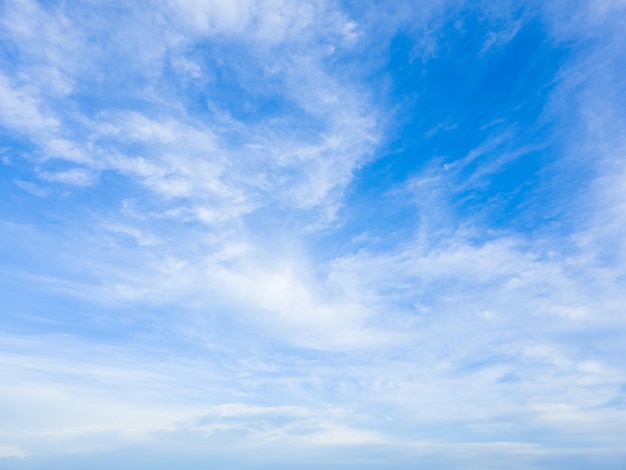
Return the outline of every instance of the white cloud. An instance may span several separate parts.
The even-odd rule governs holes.
[[[507,147],[517,133],[504,122],[494,121],[493,133],[455,164],[434,163],[377,202],[415,208],[416,229],[406,229],[405,236],[379,242],[365,234],[353,234],[361,250],[314,248],[326,231],[337,226],[344,193],[359,168],[371,161],[383,136],[384,113],[358,80],[359,70],[342,69],[336,56],[368,46],[369,24],[350,19],[328,2],[178,1],[156,5],[150,15],[130,7],[108,35],[109,18],[27,2],[11,7],[3,34],[27,58],[0,79],[0,118],[4,125],[29,137],[36,150],[25,159],[34,177],[15,180],[21,188],[39,197],[69,190],[50,183],[94,187],[113,174],[117,184],[110,203],[45,230],[6,222],[1,232],[5,253],[25,255],[0,273],[8,283],[72,302],[70,320],[60,314],[55,327],[95,336],[123,324],[125,347],[62,336],[5,334],[0,410],[7,412],[0,439],[15,439],[20,448],[0,447],[0,455],[36,452],[41,446],[54,452],[122,447],[133,442],[179,442],[192,434],[192,444],[206,449],[207,437],[234,436],[242,446],[384,446],[428,452],[551,454],[558,451],[532,444],[542,431],[559,445],[591,434],[599,445],[616,446],[626,418],[616,403],[623,394],[622,347],[593,340],[609,328],[624,329],[624,173],[621,111],[587,82],[617,65],[610,61],[620,43],[616,35],[589,62],[602,64],[592,72],[581,59],[576,67],[565,67],[548,116],[574,110],[587,118],[567,151],[575,161],[595,151],[597,179],[580,193],[589,202],[566,235],[540,230],[529,235],[487,229],[469,214],[457,217],[450,196],[477,187],[511,161],[539,147]],[[376,11],[374,39],[382,44],[422,13],[414,28],[425,33],[416,55],[428,60],[437,54],[437,30],[452,13],[406,3],[392,12]],[[227,93],[209,71],[223,71],[243,103],[251,95],[243,113],[223,104]],[[485,49],[513,39],[522,19],[487,35]],[[255,116],[254,91],[277,101],[278,113]],[[448,426],[486,441],[475,444],[454,444]],[[561,109],[558,97],[582,86],[578,103]],[[554,38],[569,38],[572,26],[552,17]],[[441,440],[424,441],[416,423],[442,434]],[[622,81],[605,80],[607,93],[617,97]],[[98,90],[109,79],[117,93],[100,97]],[[41,307],[40,317],[52,317],[53,305]],[[94,103],[79,103],[80,92],[93,97]],[[613,16],[605,12],[593,21],[606,22]],[[233,56],[211,48],[229,46]]]
[[[23,458],[27,456],[25,452],[16,447],[10,446],[0,446],[0,458]]]
[[[37,184],[30,182],[26,181],[16,180],[15,184],[22,189],[36,196],[41,197],[45,197],[50,193],[46,189]]]
[[[212,34],[240,32],[249,25],[252,19],[253,11],[255,9],[254,2],[246,0],[227,1],[217,0],[212,1],[202,0],[177,0],[172,2],[172,10],[178,13],[185,24],[190,26],[198,32]]]
[[[57,128],[60,123],[56,118],[46,115],[40,111],[40,105],[37,99],[26,91],[17,89],[11,85],[10,80],[5,76],[0,74],[0,119],[4,126],[14,129],[19,132],[27,135],[46,131]]]
[[[87,170],[79,168],[75,168],[70,170],[57,172],[42,172],[40,175],[43,180],[47,181],[79,186],[88,186],[93,184],[94,176]]]
[[[40,151],[36,152],[42,160],[59,159],[84,164],[87,168],[62,172],[40,171],[42,178],[85,186],[93,181],[89,176],[108,169],[130,175],[165,199],[190,199],[182,208],[169,207],[167,212],[211,224],[237,217],[268,205],[284,205],[320,211],[320,220],[327,220],[355,169],[366,162],[376,144],[374,112],[363,99],[330,74],[323,63],[326,47],[317,37],[321,30],[332,40],[343,37],[355,28],[353,22],[323,3],[239,2],[176,2],[174,16],[164,9],[166,34],[160,40],[151,36],[156,26],[130,11],[127,19],[110,32],[113,40],[133,25],[137,27],[132,37],[150,36],[150,46],[134,52],[123,49],[118,57],[96,40],[103,23],[90,15],[75,22],[74,9],[42,8],[33,2],[10,10],[13,27],[4,32],[24,55],[24,61],[18,64],[15,76],[28,75],[29,92],[14,89],[4,77],[4,121],[16,129],[25,129]],[[284,98],[299,112],[258,123],[244,123],[233,117],[213,113],[213,117],[189,114],[175,92],[157,96],[162,86],[161,74],[169,60],[187,77],[192,67],[196,76],[202,67],[186,51],[212,39],[183,35],[185,26],[176,23],[177,14],[214,31],[235,37],[261,69],[270,74],[282,89]],[[105,79],[105,64],[114,59],[136,77],[150,84],[137,95],[160,104],[164,119],[149,118],[142,111],[104,109],[95,115],[72,108],[73,96],[59,103],[48,92],[48,83],[36,70],[47,67],[73,82],[95,87]],[[257,50],[260,39],[269,41],[282,52]],[[38,35],[38,23],[64,24],[63,30],[45,26]],[[130,61],[150,62],[143,75]],[[35,54],[39,42],[49,44],[46,54]],[[315,122],[312,131],[297,123],[303,119]],[[80,55],[93,57],[81,66]],[[232,133],[237,132],[238,145],[232,145]],[[203,84],[182,83],[192,90]],[[45,104],[46,114],[42,113],[39,95]],[[294,49],[293,40],[301,45]]]

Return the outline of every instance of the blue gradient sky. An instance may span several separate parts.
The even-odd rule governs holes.
[[[450,469],[623,468],[626,464],[626,208],[626,3],[620,0],[530,2],[432,1],[182,0],[126,2],[8,0],[0,8],[0,469],[268,468]]]

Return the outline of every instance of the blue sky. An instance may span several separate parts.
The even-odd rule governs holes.
[[[626,164],[625,2],[617,0],[531,2],[397,1],[168,0],[160,2],[22,1],[0,3],[0,469],[268,468],[453,469],[622,468],[626,465]]]

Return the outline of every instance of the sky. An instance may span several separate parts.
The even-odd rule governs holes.
[[[485,1],[229,0],[63,1],[7,0],[0,3],[0,466],[1,470],[226,468],[233,469],[617,469],[626,467],[626,4],[623,0]]]

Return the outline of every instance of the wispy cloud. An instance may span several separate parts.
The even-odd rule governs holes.
[[[623,460],[624,376],[625,233],[623,45],[620,1],[524,6],[519,3],[397,2],[388,8],[327,1],[171,1],[143,6],[83,3],[9,2],[0,6],[0,110],[3,202],[0,229],[0,280],[5,305],[0,330],[0,458],[47,458],[74,453],[105,456],[118,449],[166,449],[194,456],[206,448],[232,462],[241,454],[276,467],[308,457],[322,467],[321,447],[338,462],[400,468],[413,461],[440,468],[561,465],[574,459],[593,464]]]

